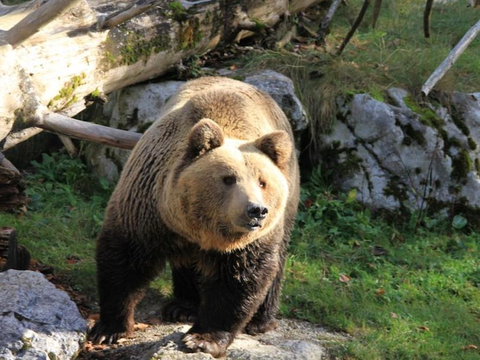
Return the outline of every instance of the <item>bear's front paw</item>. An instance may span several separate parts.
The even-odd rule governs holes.
[[[193,302],[186,300],[173,299],[164,306],[162,310],[162,317],[163,321],[168,322],[195,322],[197,318],[197,306]]]
[[[182,340],[187,348],[192,352],[203,352],[211,354],[214,358],[222,357],[226,355],[226,350],[227,348],[233,340],[233,335],[227,332],[220,331],[216,332],[206,333],[201,333],[189,332],[184,336]]]
[[[120,338],[125,337],[131,332],[127,327],[123,326],[113,325],[109,325],[99,320],[89,332],[89,340],[96,344],[103,344],[101,343],[109,344],[113,344],[117,343]]]
[[[255,335],[264,333],[273,330],[278,327],[278,323],[275,319],[271,319],[271,320],[264,321],[262,322],[258,322],[253,320],[245,326],[244,332],[250,335]]]

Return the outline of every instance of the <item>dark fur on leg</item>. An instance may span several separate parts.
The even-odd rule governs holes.
[[[254,316],[244,328],[244,332],[250,335],[257,335],[274,329],[279,325],[275,318],[278,308],[278,303],[280,292],[282,275],[278,274],[274,280],[265,299],[258,309]]]
[[[184,266],[176,266],[172,265],[173,299],[165,305],[162,311],[162,319],[167,322],[192,322],[196,321],[200,299],[198,289],[198,275],[193,266],[188,267]]]
[[[150,255],[147,251],[143,251],[140,245],[135,243],[135,251],[132,250],[133,244],[128,240],[105,231],[100,236],[97,247],[97,270],[100,304],[100,319],[90,332],[90,339],[95,343],[116,343],[118,339],[128,334],[133,330],[134,322],[134,308],[141,299],[148,284],[158,273],[163,266],[162,257]]]
[[[277,256],[276,246],[271,244],[252,244],[245,249],[225,254],[210,252],[203,256],[199,264],[200,270],[204,271],[201,281],[200,291],[201,301],[199,308],[198,318],[191,330],[185,335],[183,342],[192,351],[201,351],[209,353],[216,357],[223,356],[227,348],[235,337],[252,317],[264,299],[278,271],[278,263],[274,260]]]

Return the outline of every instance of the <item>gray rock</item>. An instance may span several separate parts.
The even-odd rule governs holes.
[[[65,292],[60,291],[41,274],[36,272],[10,270],[0,273],[0,336],[0,358],[8,360],[13,359],[73,359],[78,354],[86,337],[86,322],[81,316],[76,306]]]
[[[137,85],[125,88],[109,95],[109,101],[105,104],[104,111],[104,116],[109,119],[109,126],[135,131],[143,125],[147,125],[154,122],[159,116],[163,107],[168,99],[177,92],[184,83],[183,81],[165,81],[167,82],[144,84],[146,85]]]
[[[322,147],[320,154],[324,167],[332,169],[338,186],[345,191],[357,188],[357,199],[373,209],[385,209],[393,211],[398,209],[415,210],[425,209],[429,200],[434,200],[438,207],[449,207],[452,203],[461,202],[473,209],[480,209],[480,178],[477,172],[480,168],[480,153],[477,145],[480,145],[480,94],[454,94],[452,104],[439,105],[427,104],[431,111],[443,125],[434,125],[425,114],[417,114],[408,107],[403,99],[409,94],[401,89],[391,89],[387,92],[396,106],[375,100],[367,94],[356,94],[351,101],[339,100],[338,103],[341,114],[331,133],[322,137]]]
[[[143,132],[158,118],[161,113],[163,107],[168,99],[177,92],[184,82],[180,81],[166,81],[166,82],[132,86],[115,92],[109,95],[109,100],[103,107],[100,112],[100,119],[91,119],[92,121],[104,123],[111,127],[138,132]],[[117,180],[125,163],[126,163],[131,151],[112,147],[107,147],[99,144],[89,143],[86,148],[85,155],[94,172],[112,183]]]
[[[252,85],[266,92],[275,100],[285,113],[289,119],[293,129],[296,132],[302,131],[308,127],[308,118],[302,104],[296,95],[294,86],[292,80],[285,76],[277,72],[270,70],[264,70],[255,74],[245,77],[244,82]]]
[[[387,92],[389,96],[392,100],[396,106],[404,109],[408,109],[404,101],[404,98],[408,96],[409,94],[406,90],[399,88],[391,88],[387,90]]]

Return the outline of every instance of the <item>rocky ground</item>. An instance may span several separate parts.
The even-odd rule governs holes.
[[[209,355],[201,353],[192,354],[186,353],[181,341],[182,336],[189,328],[191,324],[162,324],[159,318],[161,306],[165,299],[157,292],[151,289],[136,311],[137,326],[136,330],[130,338],[121,340],[120,344],[111,346],[86,344],[85,349],[80,355],[79,359],[110,359],[117,360],[130,359],[134,360],[159,359],[214,359]],[[256,336],[250,336],[245,334],[239,335],[229,349],[227,355],[227,359],[258,360],[266,360],[270,359],[281,360],[299,359],[312,360],[327,358],[327,348],[329,343],[347,340],[345,336],[329,332],[320,326],[309,323],[291,319],[281,319],[277,329],[268,333]]]

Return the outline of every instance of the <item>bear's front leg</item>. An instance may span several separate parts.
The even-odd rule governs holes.
[[[109,344],[116,343],[118,339],[127,335],[132,332],[134,324],[134,310],[137,303],[143,296],[145,290],[149,283],[158,273],[164,263],[162,256],[152,251],[147,251],[142,246],[120,236],[116,236],[109,232],[103,231],[99,239],[97,247],[97,273],[99,293],[100,319],[91,330],[89,336],[92,342],[100,344],[105,343]]]
[[[184,337],[183,341],[188,349],[193,352],[206,352],[215,357],[224,356],[228,347],[233,341],[236,335],[240,332],[253,316],[264,299],[278,271],[278,263],[275,249],[270,249],[263,251],[257,248],[252,250],[248,247],[244,250],[218,256],[203,257],[208,269],[200,280],[200,295],[201,299],[197,319],[193,326]]]

